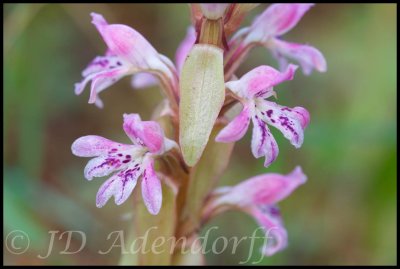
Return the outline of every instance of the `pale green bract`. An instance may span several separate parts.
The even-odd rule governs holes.
[[[210,134],[224,101],[225,95],[223,64],[223,50],[213,45],[201,44],[195,44],[192,49],[186,60],[181,72],[180,91],[180,106],[179,115],[180,121],[179,138],[183,157],[187,165],[194,166],[200,158],[209,139]]]

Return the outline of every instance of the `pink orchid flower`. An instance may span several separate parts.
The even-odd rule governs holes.
[[[221,130],[215,140],[219,142],[232,142],[241,139],[245,134],[249,126],[251,119],[253,123],[253,133],[251,145],[253,155],[257,158],[265,156],[264,166],[267,167],[276,159],[279,151],[278,146],[267,125],[268,124],[273,126],[280,130],[289,141],[298,149],[302,144],[304,137],[304,130],[308,124],[310,119],[308,111],[301,107],[290,108],[282,106],[270,101],[263,100],[275,94],[272,87],[284,81],[293,79],[294,74],[297,66],[293,65],[289,65],[285,72],[282,73],[271,67],[267,66],[260,66],[246,73],[240,80],[226,82],[225,86],[232,91],[243,105],[243,109],[240,114],[229,123],[225,128]]]
[[[283,224],[279,210],[275,204],[288,197],[293,191],[306,182],[307,178],[303,173],[300,167],[296,167],[291,173],[284,175],[271,173],[256,176],[246,180],[232,187],[222,187],[215,190],[211,197],[213,197],[207,207],[207,213],[212,214],[216,212],[220,213],[230,209],[238,209],[252,216],[265,231],[267,240],[266,244],[262,247],[262,253],[268,257],[283,249],[287,246],[287,232]]]
[[[82,93],[87,83],[92,80],[89,103],[95,103],[99,108],[103,107],[103,103],[97,96],[99,93],[115,83],[123,77],[140,72],[150,72],[162,80],[167,81],[172,85],[176,84],[175,66],[166,56],[159,54],[145,38],[139,33],[133,29],[125,25],[119,24],[108,24],[101,14],[91,13],[92,18],[92,22],[96,27],[107,45],[108,49],[105,55],[96,57],[82,73],[84,80],[75,84],[75,93],[78,95]]]
[[[288,62],[286,58],[289,58],[299,62],[303,70],[303,73],[307,75],[311,74],[312,70],[315,69],[320,72],[326,72],[327,68],[326,60],[319,50],[311,46],[287,42],[279,39],[280,36],[286,33],[296,26],[297,24],[303,16],[314,4],[273,4],[268,8],[259,16],[255,19],[250,27],[240,30],[233,39],[243,38],[243,46],[247,46],[253,44],[261,43],[272,52],[273,56],[278,59],[282,70],[287,66]]]
[[[154,167],[154,158],[164,153],[177,146],[175,142],[165,137],[162,129],[158,123],[153,121],[141,121],[139,114],[124,114],[124,121],[123,128],[127,135],[132,140],[132,145],[118,143],[96,135],[90,135],[81,137],[74,141],[71,148],[74,155],[81,157],[96,157],[89,161],[84,170],[85,177],[90,181],[94,177],[103,177],[115,172],[100,188],[97,194],[96,203],[97,207],[102,207],[114,195],[116,205],[119,205],[126,201],[136,185],[138,178],[142,175],[141,185],[143,198],[148,211],[152,214],[156,215],[160,211],[162,200],[161,183],[156,174]]]

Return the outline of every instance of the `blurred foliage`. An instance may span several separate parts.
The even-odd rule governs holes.
[[[104,14],[108,21],[128,24],[143,34],[159,52],[173,59],[176,47],[185,34],[189,19],[188,6],[180,4],[125,5],[107,4],[5,4],[3,28],[4,82],[4,166],[3,199],[4,219],[3,242],[10,231],[22,230],[29,234],[31,241],[28,251],[22,255],[15,255],[4,249],[5,264],[117,264],[120,255],[118,247],[106,255],[99,255],[98,250],[106,250],[110,247],[109,232],[126,229],[131,221],[132,204],[127,203],[117,208],[112,202],[99,211],[95,205],[95,196],[102,179],[88,183],[83,177],[84,160],[71,155],[70,145],[77,137],[88,134],[97,134],[117,141],[128,142],[121,128],[123,112],[138,112],[147,120],[162,97],[156,87],[142,91],[131,90],[128,77],[101,94],[105,104],[103,111],[87,104],[88,90],[78,97],[73,94],[73,84],[81,79],[81,71],[91,59],[105,51],[105,45],[90,21],[89,13],[93,11]],[[308,182],[280,205],[289,234],[289,248],[273,257],[263,259],[262,264],[396,264],[396,258],[396,72],[396,6],[392,4],[319,4],[310,10],[295,29],[284,36],[286,40],[311,44],[323,51],[328,63],[328,72],[307,77],[298,72],[294,80],[277,87],[280,103],[289,106],[304,106],[311,112],[311,123],[306,132],[305,144],[297,151],[277,131],[273,131],[280,147],[280,154],[276,162],[267,169],[263,168],[261,159],[255,160],[250,153],[250,133],[235,146],[233,157],[220,185],[232,185],[248,177],[267,172],[287,173],[300,164],[308,177]],[[211,232],[212,238],[220,236],[250,236],[257,226],[250,217],[238,212],[228,212],[212,221],[208,226],[218,225],[219,229]],[[49,230],[59,230],[58,235],[67,230],[80,230],[87,234],[86,248],[74,255],[59,255],[65,247],[66,237],[56,238],[53,253],[46,260],[37,257],[46,255],[50,237]],[[235,255],[230,254],[230,249],[218,255],[206,255],[209,264],[236,264],[247,259],[250,247],[247,243],[239,246]],[[277,65],[264,48],[256,48],[239,70],[238,76],[261,64]],[[266,6],[262,5],[252,11],[242,24],[247,25]],[[257,242],[250,263],[259,259],[258,249],[262,242]],[[81,238],[76,235],[72,249],[79,249]]]

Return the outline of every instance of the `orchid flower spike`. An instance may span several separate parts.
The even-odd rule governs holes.
[[[236,141],[242,138],[245,134],[249,126],[251,120],[253,123],[253,133],[251,145],[253,155],[257,158],[265,156],[265,167],[269,166],[276,158],[279,152],[278,146],[267,125],[268,124],[273,126],[280,130],[289,141],[298,149],[302,144],[304,137],[304,130],[308,124],[310,119],[308,111],[301,107],[288,108],[266,100],[265,99],[275,94],[272,87],[284,81],[293,79],[294,74],[297,66],[293,65],[289,65],[285,72],[282,73],[269,66],[260,66],[250,71],[239,80],[226,82],[226,87],[234,93],[243,105],[243,111],[235,118],[223,129],[220,132],[216,138],[216,141],[226,143]]]
[[[100,188],[97,194],[96,203],[97,207],[102,207],[113,195],[117,206],[126,201],[136,185],[138,178],[142,175],[141,185],[143,198],[148,211],[152,214],[157,215],[161,207],[162,201],[161,181],[158,178],[154,169],[154,158],[178,146],[175,142],[165,137],[163,131],[157,122],[149,121],[141,121],[139,114],[124,114],[124,121],[123,128],[127,135],[132,141],[131,145],[118,143],[96,135],[90,135],[81,137],[74,141],[71,148],[74,155],[81,157],[96,157],[89,161],[84,170],[84,174],[86,179],[90,180],[94,177],[103,177],[115,172]]]
[[[175,68],[172,62],[166,57],[158,53],[146,39],[139,33],[133,29],[125,25],[119,24],[108,24],[101,14],[92,13],[92,22],[96,27],[107,45],[108,49],[105,56],[97,56],[82,73],[84,79],[79,83],[75,83],[75,93],[78,95],[82,93],[87,83],[92,80],[89,102],[96,104],[99,108],[103,107],[103,103],[98,97],[99,93],[115,83],[123,77],[138,73],[148,72],[155,75],[161,80],[163,80],[176,87]],[[154,81],[149,81],[154,85]],[[149,82],[145,82],[146,86]]]

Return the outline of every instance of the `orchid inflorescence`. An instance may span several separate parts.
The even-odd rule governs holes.
[[[192,237],[206,221],[227,210],[233,209],[240,210],[252,216],[265,230],[272,229],[273,241],[269,240],[262,249],[263,254],[269,256],[283,249],[287,244],[287,233],[276,204],[287,196],[307,180],[300,167],[296,167],[291,173],[284,175],[270,173],[252,177],[235,186],[214,188],[217,173],[201,180],[210,186],[205,188],[191,188],[199,169],[206,169],[199,164],[205,159],[212,160],[221,156],[226,156],[220,170],[224,169],[229,161],[230,149],[219,147],[220,142],[232,145],[246,134],[251,122],[253,126],[251,144],[251,151],[255,158],[265,157],[264,166],[267,167],[276,160],[279,152],[278,145],[268,126],[276,127],[295,148],[301,147],[304,139],[304,132],[310,121],[309,111],[302,107],[286,107],[267,99],[277,95],[273,88],[280,84],[293,79],[298,66],[289,61],[298,62],[304,74],[309,75],[314,69],[320,72],[326,72],[326,62],[321,52],[311,46],[292,43],[281,40],[281,36],[293,28],[313,4],[272,4],[246,28],[237,30],[244,17],[257,4],[190,4],[192,24],[176,53],[175,64],[167,57],[159,53],[140,33],[126,25],[110,24],[100,14],[92,13],[92,21],[108,47],[104,56],[97,56],[82,73],[84,79],[75,85],[75,94],[81,94],[90,82],[90,92],[89,103],[102,108],[104,104],[99,97],[100,93],[124,77],[131,76],[132,86],[137,89],[157,85],[163,90],[165,98],[154,114],[152,121],[143,121],[138,114],[123,114],[123,128],[132,143],[123,144],[95,135],[81,136],[72,145],[72,153],[81,157],[93,157],[84,168],[85,178],[102,177],[115,173],[99,188],[96,205],[101,208],[113,195],[116,205],[124,203],[131,195],[140,177],[143,202],[150,214],[157,215],[162,209],[163,188],[174,188],[178,203],[184,203],[195,192],[202,192],[199,200],[194,202],[200,210],[189,212],[185,205],[176,205],[177,225],[184,230],[176,233]],[[265,46],[279,62],[279,69],[264,65],[256,67],[239,78],[235,77],[235,72],[251,50],[258,46]],[[218,156],[207,156],[207,147],[215,147],[215,151],[221,151]],[[241,112],[234,117],[230,116],[237,105],[241,105]],[[183,217],[188,214],[197,215],[189,218]]]

